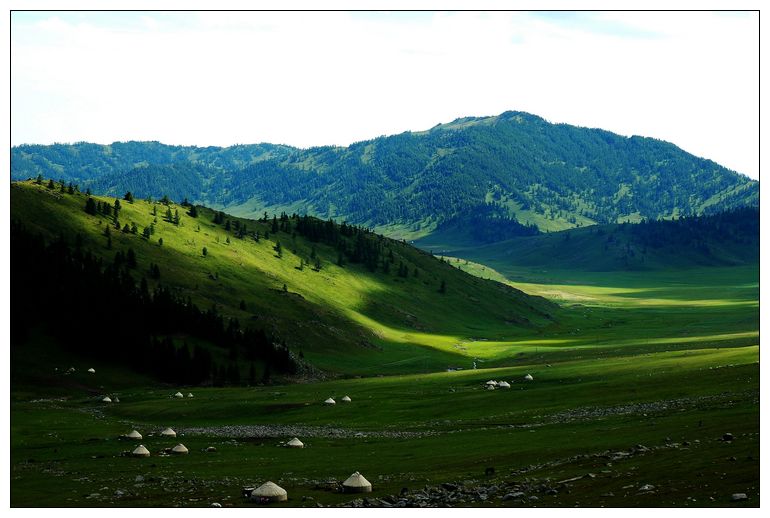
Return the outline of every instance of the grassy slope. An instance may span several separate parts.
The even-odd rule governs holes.
[[[324,266],[318,273],[309,268],[299,271],[300,258],[310,257],[312,243],[282,232],[256,243],[248,238],[240,240],[212,222],[213,212],[202,208],[199,219],[187,217],[184,207],[171,206],[172,212],[178,209],[182,219],[179,228],[163,220],[166,206],[138,200],[132,204],[123,202],[120,217],[121,225],[136,222],[140,231],[151,222],[153,205],[158,213],[155,235],[148,241],[136,235],[113,232],[113,250],[107,250],[102,232],[108,221],[100,216],[88,216],[83,210],[86,195],[66,195],[29,182],[12,184],[12,216],[23,220],[30,229],[50,235],[83,233],[85,246],[111,260],[116,250],[135,249],[140,271],[146,271],[151,261],[160,265],[161,281],[205,309],[216,303],[224,314],[274,330],[295,350],[302,350],[306,358],[321,368],[343,373],[393,373],[441,369],[459,362],[471,363],[455,344],[475,336],[492,340],[515,336],[527,336],[552,323],[546,316],[558,310],[554,305],[496,283],[487,282],[459,272],[428,255],[399,242],[389,242],[397,262],[403,259],[411,270],[420,269],[419,277],[398,278],[393,267],[390,275],[372,273],[358,265],[336,266],[337,252],[326,245],[315,245]],[[270,225],[249,221],[249,226],[264,235]],[[283,258],[278,258],[273,248],[277,240],[283,244]],[[445,296],[436,291],[443,278],[448,286]],[[246,312],[237,308],[241,300],[246,301]],[[209,251],[205,258],[201,252],[204,245]],[[96,197],[112,204],[113,198]]]
[[[632,228],[619,225],[602,225],[515,238],[484,245],[473,242],[467,235],[460,235],[449,232],[432,234],[416,240],[416,246],[439,253],[455,255],[493,266],[498,269],[537,269],[603,272],[621,270],[657,270],[736,265],[756,264],[759,257],[758,242],[747,244],[708,238],[708,253],[691,246],[674,246],[668,245],[657,248],[644,246],[639,239],[632,234]]]

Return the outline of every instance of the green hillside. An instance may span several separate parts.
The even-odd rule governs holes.
[[[672,144],[649,138],[620,136],[606,131],[552,123],[524,112],[506,112],[498,116],[462,119],[421,132],[407,132],[341,147],[293,148],[266,144],[217,148],[167,146],[154,142],[117,143],[107,146],[88,144],[13,147],[11,169],[13,179],[35,178],[38,174],[90,187],[94,192],[116,196],[130,190],[140,197],[167,195],[178,202],[184,198],[246,217],[258,217],[264,210],[306,213],[373,227],[390,236],[410,239],[426,236],[438,228],[477,215],[476,226],[488,237],[498,232],[500,240],[510,237],[499,224],[502,217],[549,232],[601,223],[668,218],[719,212],[733,208],[758,205],[758,183],[708,160],[692,156]]]
[[[488,244],[480,243],[471,232],[460,233],[456,227],[449,227],[416,241],[415,245],[439,254],[463,257],[502,270],[521,268],[603,272],[618,271],[683,269],[717,266],[759,265],[759,210],[752,207],[714,215],[628,224],[599,225],[557,232],[517,237]]]
[[[190,216],[191,208],[169,203],[123,200],[117,217],[119,228],[115,228],[114,199],[94,196],[95,214],[85,212],[88,195],[32,182],[12,183],[11,194],[11,216],[33,234],[40,233],[49,241],[61,237],[70,243],[76,242],[106,264],[117,263],[116,255],[134,254],[136,266],[129,274],[147,282],[150,291],[162,284],[173,296],[206,310],[213,307],[225,318],[237,318],[242,326],[263,329],[309,363],[331,373],[366,374],[438,370],[454,364],[470,365],[472,357],[457,344],[467,339],[497,339],[534,335],[553,324],[559,309],[553,304],[500,284],[479,279],[459,271],[427,253],[358,228],[307,218],[286,217],[256,221],[234,218],[199,206],[197,218]],[[335,246],[321,235],[311,235],[312,228],[348,232]],[[376,250],[377,256],[355,257],[359,251]],[[110,215],[100,212],[106,206]],[[152,265],[160,269],[155,276]]]

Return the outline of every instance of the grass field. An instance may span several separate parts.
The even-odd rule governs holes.
[[[369,498],[386,498],[408,488],[411,496],[446,482],[469,489],[471,495],[451,503],[460,506],[746,506],[759,507],[759,354],[758,267],[736,267],[605,273],[518,268],[504,263],[485,265],[448,258],[449,265],[555,301],[559,308],[509,292],[518,308],[530,301],[553,316],[518,326],[504,320],[506,312],[481,299],[502,289],[452,270],[450,287],[464,287],[448,303],[432,306],[433,289],[417,289],[412,300],[396,281],[326,268],[321,271],[337,288],[302,285],[303,274],[286,258],[274,269],[268,242],[263,256],[240,243],[216,248],[215,229],[203,220],[201,233],[214,242],[212,257],[236,257],[235,261],[217,263],[218,276],[244,298],[252,291],[280,307],[286,321],[306,322],[305,307],[339,321],[338,334],[367,332],[376,348],[349,348],[322,341],[305,349],[305,356],[344,375],[327,381],[251,387],[213,388],[163,386],[112,365],[95,365],[96,374],[88,375],[89,360],[64,356],[43,334],[32,339],[23,354],[13,354],[11,402],[11,506],[170,506],[254,506],[240,496],[242,487],[272,480],[288,490],[289,501],[276,507],[348,504],[361,496],[326,491],[324,483],[361,471],[375,487]],[[172,228],[163,230],[165,253],[173,253],[192,277],[185,286],[203,299],[219,296],[215,285],[204,287],[204,260],[184,251],[189,238],[200,248],[203,237],[173,234]],[[134,444],[117,438],[136,427],[153,456],[143,459],[120,456]],[[275,277],[243,276],[237,262],[253,261]],[[181,441],[190,449],[188,456],[161,456],[156,453]],[[304,303],[270,290],[287,279]],[[490,379],[511,381],[511,389],[486,390],[483,383]],[[295,435],[307,445],[299,451],[278,446]],[[155,248],[136,246],[140,261],[159,257]],[[352,403],[323,407],[322,400],[350,395]],[[157,432],[169,425],[181,435],[175,440],[161,439]],[[409,324],[394,308],[420,316],[419,325]],[[99,402],[103,394],[119,395],[120,403],[108,405]],[[177,389],[196,396],[179,400],[170,397]],[[175,276],[171,265],[162,267],[164,280]],[[150,209],[136,202],[137,220]],[[733,493],[746,493],[747,500],[731,502]],[[34,218],[27,198],[25,219]],[[69,365],[78,369],[71,375],[61,374]],[[51,199],[53,214],[62,201]],[[447,365],[464,369],[446,372]],[[729,432],[735,440],[721,440]]]

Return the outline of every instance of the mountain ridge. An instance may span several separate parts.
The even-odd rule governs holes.
[[[127,190],[141,197],[168,195],[180,201],[183,197],[241,216],[292,209],[324,218],[330,217],[370,226],[400,237],[422,237],[462,213],[492,205],[507,218],[548,231],[605,223],[662,219],[719,212],[733,208],[758,205],[758,182],[706,159],[693,156],[670,143],[647,137],[625,137],[605,130],[552,123],[526,112],[509,111],[490,117],[462,117],[420,132],[405,132],[354,143],[346,147],[324,146],[302,149],[267,143],[226,147],[189,147],[137,142],[120,143],[107,146],[87,144],[44,146],[29,145],[12,148],[12,178],[19,179],[40,175],[73,181],[100,193],[120,196]]]

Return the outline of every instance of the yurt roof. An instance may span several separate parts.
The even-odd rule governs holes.
[[[326,404],[336,404],[335,400],[330,397],[323,402]]]
[[[532,381],[533,379],[532,375],[530,374],[526,374],[524,377],[525,380]]]
[[[185,397],[184,396],[181,392],[178,392],[174,394],[174,397],[181,398]]]
[[[149,456],[150,454],[149,450],[143,445],[140,444],[140,445],[135,448],[131,454],[136,455]]]
[[[352,487],[371,487],[371,483],[362,475],[358,472],[354,472],[348,479],[343,482],[343,486]]]
[[[510,384],[509,383],[505,381],[502,381],[498,383],[498,386],[504,388],[510,388]]]
[[[113,402],[112,401],[112,399],[110,397],[106,396],[102,399],[102,402],[109,403]]]
[[[126,434],[127,439],[128,438],[135,439],[142,439],[142,435],[137,431],[136,430],[132,430],[130,433]]]
[[[174,453],[188,453],[189,451],[187,447],[180,443],[174,447],[170,450]]]
[[[304,447],[304,444],[297,438],[295,437],[286,443],[288,444],[286,445],[291,446],[300,447]]]
[[[168,436],[176,436],[176,432],[172,429],[170,427],[165,429],[161,432],[161,435]]]
[[[90,369],[89,367],[88,372],[93,374],[94,372],[95,374],[95,369],[91,368]]]
[[[251,494],[251,496],[262,497],[271,497],[284,496],[288,493],[282,488],[271,481],[269,481],[256,488]]]
[[[346,402],[351,402],[351,398],[349,396],[345,395],[342,399],[341,397],[341,401]]]
[[[190,398],[194,397],[193,396],[193,395],[192,393],[188,393],[187,397]]]
[[[498,382],[493,380],[490,380],[486,382],[486,385],[495,386],[499,383]]]

